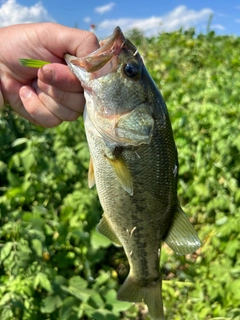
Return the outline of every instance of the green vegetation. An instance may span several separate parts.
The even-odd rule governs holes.
[[[108,240],[94,230],[101,216],[101,210],[95,189],[89,190],[87,184],[87,173],[89,156],[82,119],[71,123],[65,123],[53,129],[44,130],[33,126],[5,108],[0,117],[0,320],[66,320],[89,319],[103,320],[132,319],[147,319],[145,306],[116,301],[116,292],[128,273],[128,265],[122,249],[114,247]],[[240,129],[240,38],[229,36],[216,36],[212,31],[205,35],[195,35],[194,30],[162,34],[158,37],[148,39],[135,32],[130,35],[143,55],[147,67],[166,100],[170,114],[179,155],[180,170],[179,181],[179,196],[181,202],[198,232],[203,244],[200,250],[189,256],[176,256],[164,245],[162,250],[161,265],[163,276],[163,295],[166,317],[170,320],[240,319],[240,157]]]

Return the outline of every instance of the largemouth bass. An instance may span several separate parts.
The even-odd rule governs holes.
[[[155,320],[160,320],[164,319],[163,307],[161,293],[160,248],[163,240],[178,254],[188,254],[196,250],[200,245],[199,238],[179,204],[177,192],[178,159],[170,121],[166,105],[158,89],[151,78],[137,49],[123,34],[118,26],[114,31],[113,35],[100,43],[100,48],[86,57],[79,58],[65,54],[65,60],[70,68],[78,78],[83,86],[86,102],[84,117],[85,128],[91,156],[89,171],[89,186],[96,184],[99,197],[104,213],[98,227],[99,232],[106,236],[118,245],[122,245],[129,261],[130,269],[129,275],[120,289],[117,298],[121,300],[133,302],[145,302],[148,307],[150,316]]]

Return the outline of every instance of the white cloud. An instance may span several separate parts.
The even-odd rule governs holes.
[[[54,19],[49,15],[47,11],[40,2],[37,3],[30,7],[24,6],[16,2],[16,0],[8,0],[4,2],[3,2],[1,6],[0,7],[0,27],[3,27],[16,24],[23,23],[43,22],[46,21],[54,21]]]
[[[84,20],[84,22],[89,23],[91,20],[91,18],[89,17],[85,17]]]
[[[211,25],[211,29],[225,30],[225,27],[219,24],[214,24],[216,25]]]
[[[199,11],[192,10],[183,5],[175,8],[175,9],[164,16],[154,16],[143,19],[125,18],[118,19],[114,20],[105,20],[98,24],[98,28],[97,33],[102,37],[111,34],[113,30],[116,26],[120,26],[124,32],[133,28],[137,28],[143,32],[147,36],[152,36],[156,35],[160,32],[164,31],[169,32],[182,28],[187,29],[191,27],[197,27],[200,22],[206,22],[206,26],[209,18],[213,12],[210,8],[205,8]]]
[[[235,19],[235,21],[236,23],[240,23],[240,19]]]
[[[112,2],[103,6],[97,7],[94,9],[97,13],[102,14],[106,12],[111,10],[115,4],[116,3]]]

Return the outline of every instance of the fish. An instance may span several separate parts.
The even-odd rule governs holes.
[[[168,111],[162,95],[151,77],[137,48],[124,35],[120,27],[116,27],[112,35],[106,39],[101,41],[99,49],[83,57],[76,57],[69,54],[64,54],[66,63],[79,80],[84,90],[86,105],[84,113],[84,123],[90,154],[90,162],[88,176],[88,183],[90,188],[96,185],[98,196],[104,212],[97,228],[99,232],[107,237],[117,246],[122,246],[128,259],[130,269],[129,274],[116,295],[118,300],[133,302],[143,302],[147,305],[150,317],[154,320],[164,320],[164,314],[162,296],[162,279],[160,267],[160,257],[162,241],[166,243],[176,254],[184,255],[196,251],[201,244],[196,232],[179,203],[177,192],[178,168],[178,155],[174,140],[173,133]]]

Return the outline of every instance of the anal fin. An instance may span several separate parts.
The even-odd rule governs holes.
[[[110,239],[116,246],[122,246],[122,245],[119,239],[112,228],[112,227],[107,219],[106,215],[104,213],[102,217],[102,218],[99,223],[97,227],[98,232]]]
[[[189,254],[197,250],[201,245],[201,243],[195,230],[189,220],[186,214],[179,205],[178,205],[173,217],[172,225],[170,227],[167,236],[163,240],[176,254],[183,255]]]

